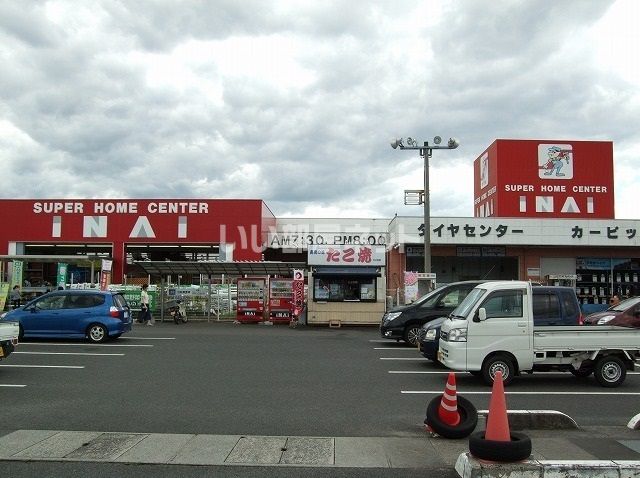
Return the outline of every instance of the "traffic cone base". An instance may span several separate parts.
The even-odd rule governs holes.
[[[497,371],[494,378],[490,402],[485,435],[485,440],[498,441],[511,441],[511,437],[509,427],[504,388],[501,371]]]

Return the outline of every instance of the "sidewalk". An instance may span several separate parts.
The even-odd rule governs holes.
[[[468,451],[468,440],[450,440],[430,436],[425,432],[424,436],[392,437],[297,437],[185,434],[168,434],[85,431],[17,430],[4,432],[0,439],[0,460],[90,461],[101,462],[208,465],[253,465],[327,467],[453,469],[460,454]],[[567,460],[574,462],[589,460],[630,460],[637,463],[637,474],[632,476],[640,476],[640,432],[623,427],[591,427],[578,430],[524,430],[532,439],[533,447],[532,460]]]

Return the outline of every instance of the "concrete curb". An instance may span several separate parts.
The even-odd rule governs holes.
[[[477,459],[468,453],[462,453],[456,461],[455,470],[463,478],[541,478],[547,476],[556,478],[565,477],[578,478],[582,477],[605,476],[628,477],[637,476],[640,469],[640,461],[610,460],[565,461],[535,460],[526,460],[514,463],[502,463],[488,462]]]
[[[510,428],[516,430],[520,430],[529,429],[533,430],[538,429],[577,429],[579,428],[575,420],[563,413],[555,410],[507,410],[508,419]],[[479,410],[477,415],[486,417],[488,414],[488,410]]]
[[[629,422],[627,426],[629,429],[636,430],[640,430],[640,414],[634,416]]]

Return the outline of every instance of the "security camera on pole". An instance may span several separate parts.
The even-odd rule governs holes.
[[[424,204],[424,222],[422,227],[420,228],[424,237],[424,275],[423,280],[418,280],[419,295],[422,295],[432,289],[431,284],[435,282],[435,275],[431,273],[430,205],[429,200],[429,160],[434,149],[454,149],[459,146],[459,142],[454,138],[449,139],[447,145],[440,145],[442,140],[440,136],[435,136],[433,141],[435,145],[430,145],[425,141],[421,147],[417,141],[409,136],[406,140],[407,145],[404,144],[403,138],[397,138],[392,140],[390,144],[393,149],[398,149],[419,150],[419,154],[424,160],[424,191],[405,190],[405,205],[415,205]]]

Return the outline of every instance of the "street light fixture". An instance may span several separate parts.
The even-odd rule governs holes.
[[[424,273],[431,273],[431,251],[430,228],[429,178],[429,159],[432,155],[433,149],[455,149],[460,145],[456,138],[450,138],[446,145],[439,145],[442,141],[441,136],[435,136],[433,140],[434,146],[425,141],[422,146],[419,146],[417,141],[411,137],[407,137],[405,146],[403,138],[396,138],[392,140],[390,144],[393,149],[410,150],[419,150],[419,154],[424,160],[424,190],[421,196],[421,201],[417,204],[424,203],[424,227],[423,231],[424,237]],[[416,191],[412,191],[414,195]]]

